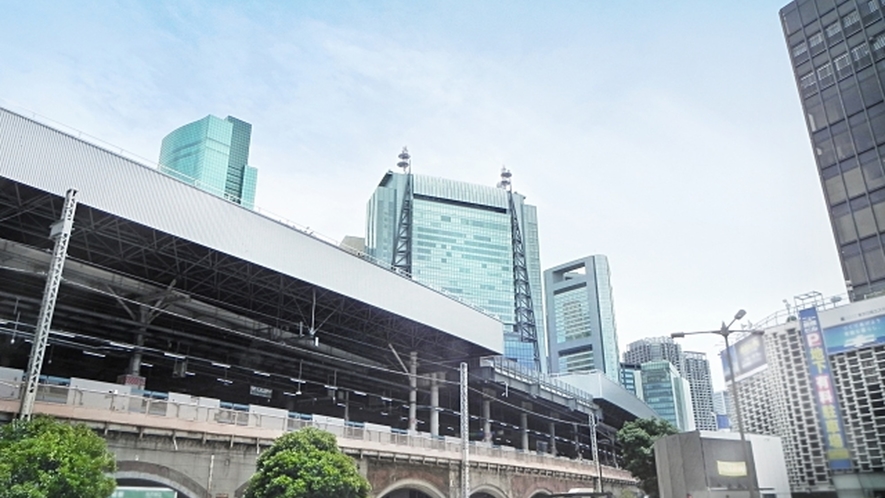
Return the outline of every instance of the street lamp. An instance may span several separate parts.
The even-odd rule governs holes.
[[[714,334],[722,336],[725,342],[725,352],[727,359],[729,369],[732,375],[731,386],[732,396],[734,400],[741,443],[742,450],[745,462],[748,468],[748,477],[750,480],[750,498],[759,498],[758,487],[758,482],[755,488],[752,483],[756,480],[755,458],[751,466],[750,459],[746,451],[746,438],[743,423],[740,404],[739,395],[737,388],[733,364],[732,355],[729,349],[729,337],[732,332],[730,328],[734,323],[742,318],[746,315],[746,311],[741,308],[727,326],[723,320],[721,327],[718,331],[678,332],[672,333],[671,337],[675,339],[682,338],[689,335],[710,334]],[[761,335],[765,332],[761,330],[751,330],[750,333],[754,335]]]

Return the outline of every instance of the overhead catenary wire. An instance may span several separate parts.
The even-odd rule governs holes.
[[[84,289],[92,292],[128,302],[136,306],[144,307],[153,311],[248,339],[254,340],[286,350],[298,351],[322,358],[396,376],[408,376],[409,374],[398,370],[387,368],[329,354],[309,348],[293,346],[288,344],[282,344],[269,339],[204,321],[166,309],[123,296],[85,284],[67,279],[63,279],[61,283]],[[561,419],[520,406],[490,395],[477,388],[468,387],[469,390],[485,398],[490,398],[499,404],[544,420],[566,424],[576,424],[574,420]],[[365,347],[387,352],[387,349],[370,343],[324,330],[322,333]],[[423,363],[432,365],[451,372],[458,372],[457,368],[440,361],[422,360]],[[460,385],[458,381],[437,378],[437,382],[452,386]],[[9,270],[40,275],[42,273],[12,268],[2,268]],[[426,381],[430,381],[432,376],[417,374],[417,378]],[[215,301],[201,296],[197,296],[200,301]],[[476,380],[483,380],[473,374],[469,374],[469,378]],[[272,319],[278,319],[262,313],[256,313]],[[321,383],[304,381],[308,384],[322,385]],[[281,374],[272,374],[274,376],[285,377]],[[138,348],[148,351],[147,347]],[[422,409],[430,407],[422,405]],[[405,400],[398,400],[405,403]]]

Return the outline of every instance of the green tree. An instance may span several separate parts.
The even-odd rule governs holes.
[[[286,434],[275,441],[273,445],[258,458],[256,473],[251,478],[244,498],[367,498],[371,487],[366,479],[359,474],[355,462],[338,448],[335,436],[327,432],[314,428],[306,428]]]
[[[107,449],[105,441],[84,425],[71,425],[46,417],[37,417],[30,420],[16,420],[0,428],[0,498],[106,498],[112,494],[116,486],[115,478],[107,476],[116,470],[115,458]]]
[[[624,467],[636,478],[640,480],[640,488],[648,495],[656,498],[659,494],[653,445],[658,438],[679,432],[676,428],[666,420],[654,418],[647,418],[625,423],[617,434],[617,438],[621,445]]]

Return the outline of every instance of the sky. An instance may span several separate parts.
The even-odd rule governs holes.
[[[638,339],[681,331],[715,331],[741,308],[748,312],[741,326],[750,327],[809,290],[831,296],[846,291],[779,20],[785,0],[705,1],[370,1],[360,2],[150,1],[0,1],[0,106],[41,115],[155,163],[162,138],[173,129],[211,114],[237,117],[253,124],[250,164],[259,169],[256,205],[333,240],[365,233],[365,203],[404,145],[410,148],[413,172],[494,186],[503,164],[513,172],[513,188],[538,207],[542,268],[547,268],[594,253],[609,256],[620,347]],[[710,354],[715,388],[723,386],[717,353],[724,343],[715,335],[684,339],[684,348]]]

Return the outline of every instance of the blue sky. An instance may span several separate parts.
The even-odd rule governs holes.
[[[777,13],[785,1],[484,2],[16,2],[0,0],[0,105],[30,110],[156,162],[162,137],[176,127],[211,114],[237,117],[253,124],[251,163],[259,169],[257,205],[336,240],[364,232],[365,204],[384,172],[394,167],[401,146],[410,146],[414,172],[494,185],[502,164],[513,170],[514,187],[539,209],[542,265],[548,267],[589,254],[606,254],[610,261],[621,345],[641,337],[716,328],[742,307],[754,322],[783,307],[782,300],[815,289],[829,296],[845,290]],[[686,341],[686,348],[716,352],[716,339]]]

